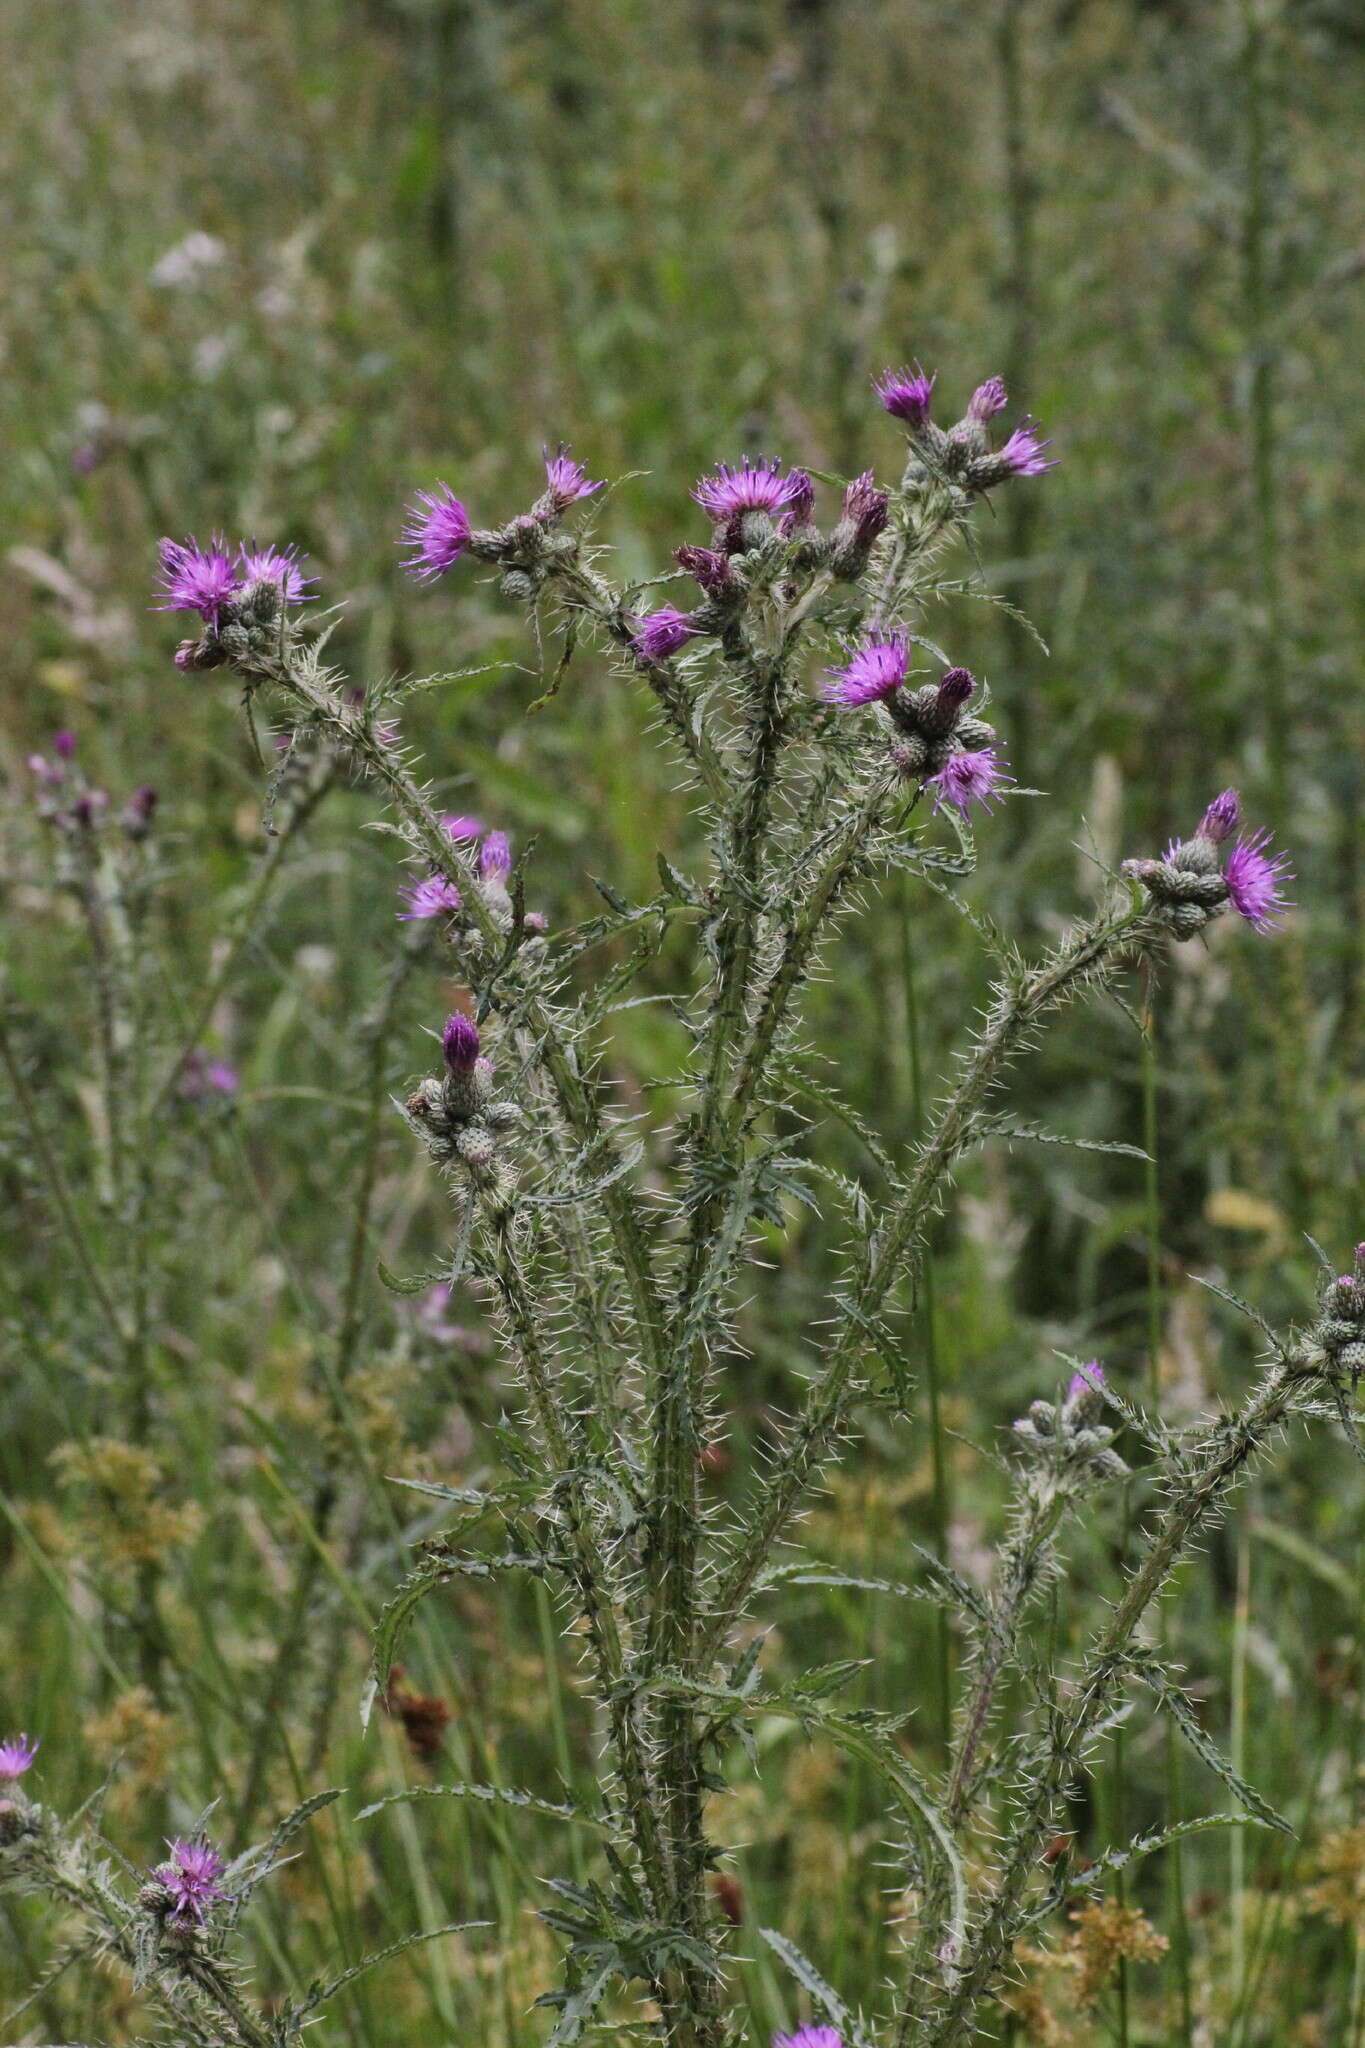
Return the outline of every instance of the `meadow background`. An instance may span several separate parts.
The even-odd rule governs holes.
[[[262,834],[260,776],[229,685],[172,668],[176,623],[148,611],[157,536],[217,530],[301,543],[343,617],[333,647],[356,675],[470,671],[413,702],[410,726],[450,801],[537,843],[533,898],[558,922],[589,909],[592,875],[637,898],[693,832],[643,698],[582,657],[553,705],[523,625],[471,571],[416,593],[394,545],[406,496],[442,476],[492,525],[537,495],[541,443],[564,439],[613,490],[599,524],[635,576],[705,530],[687,491],[704,467],[760,450],[845,475],[898,458],[868,380],[912,356],[938,369],[948,418],[995,371],[1052,435],[1057,470],[1002,493],[978,530],[986,578],[1038,627],[964,593],[930,629],[993,687],[1022,796],[986,829],[971,897],[1035,947],[1096,894],[1100,861],[1156,850],[1229,781],[1294,852],[1300,910],[1271,944],[1218,927],[1148,991],[1149,1039],[1113,1004],[1074,1017],[1020,1075],[1018,1107],[1069,1133],[1149,1143],[1156,1164],[1048,1148],[991,1151],[966,1173],[905,1336],[919,1422],[864,1439],[808,1523],[810,1547],[842,1564],[913,1582],[919,1543],[977,1571],[1000,1527],[999,1433],[1080,1354],[1178,1417],[1236,1398],[1255,1332],[1190,1276],[1213,1278],[1279,1321],[1309,1310],[1316,1236],[1338,1259],[1365,1231],[1359,1123],[1365,1084],[1360,655],[1364,625],[1365,21],[1351,0],[991,0],[965,7],[914,0],[147,0],[137,8],[21,3],[1,13],[4,300],[0,307],[3,1016],[16,1067],[0,1093],[0,1726],[42,1735],[33,1789],[69,1811],[110,1778],[104,1825],[138,1863],[215,1800],[214,1831],[239,1841],[324,1784],[347,1788],[252,1914],[257,1981],[285,1988],[424,1924],[489,1922],[374,1973],[336,2007],[319,2037],[356,2045],[542,2039],[554,1940],[533,1916],[537,1876],[583,1870],[586,1850],[545,1820],[442,1801],[356,1821],[386,1789],[463,1778],[557,1794],[593,1771],[593,1730],[544,1591],[456,1587],[425,1606],[389,1716],[359,1732],[369,1629],[423,1524],[385,1475],[475,1473],[473,1426],[511,1396],[476,1300],[434,1326],[373,1273],[431,1265],[448,1231],[441,1191],[387,1102],[424,1069],[449,993],[435,947],[398,980],[397,866],[368,792],[342,785],[280,854]],[[1359,1656],[1365,1488],[1345,1446],[1302,1438],[1183,1576],[1168,1627],[1212,1731],[1301,1832],[1206,1836],[1143,1869],[1132,1896],[1171,1944],[1077,2010],[1078,1936],[1062,1927],[1000,2033],[1023,2043],[1365,2043],[1365,1725]],[[235,1096],[168,1094],[147,1168],[151,1341],[136,1385],[114,1359],[34,1140],[43,1133],[110,1290],[138,1283],[103,1194],[96,999],[82,921],[35,816],[26,757],[62,726],[115,807],[141,782],[160,791],[157,909],[142,965],[151,1059],[171,1056],[219,968],[204,1046],[241,1073]],[[715,1831],[735,1845],[736,1955],[755,1958],[757,1924],[782,1926],[851,1998],[876,1980],[892,1940],[876,1787],[821,1746],[774,1725],[761,1788],[739,1759]],[[986,981],[964,923],[907,890],[847,929],[809,1011],[852,1097],[888,1144],[905,1141]],[[938,1754],[955,1647],[924,1606],[805,1587],[774,1611],[773,1662],[864,1656],[863,1701],[918,1704],[910,1742]],[[0,1995],[7,2043],[131,2040],[142,2023],[125,1983],[69,1958],[50,1910],[0,1904]],[[779,1238],[730,1371],[731,1425],[707,1484],[738,1491],[769,1414],[790,1404],[796,1333],[826,1270],[818,1218]],[[1223,1788],[1144,1722],[1076,1808],[1078,1838],[1225,1805]],[[678,1028],[652,1006],[619,1017],[613,1063],[633,1100],[666,1123]],[[1115,1503],[1077,1542],[1049,1625],[1080,1632],[1121,1555],[1126,1515]],[[739,1969],[757,2040],[794,2014],[789,1989],[758,1959]],[[372,1226],[352,1267],[356,1197],[373,1185]]]

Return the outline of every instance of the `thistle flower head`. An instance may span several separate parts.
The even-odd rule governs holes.
[[[239,576],[228,555],[226,540],[215,534],[205,550],[192,538],[181,544],[165,537],[158,544],[162,578],[161,601],[153,609],[195,611],[208,623],[216,627],[221,609],[240,587]]]
[[[474,815],[458,814],[448,814],[441,819],[442,827],[448,837],[456,844],[477,840],[482,837],[486,829],[484,823]]]
[[[822,693],[827,701],[856,706],[889,698],[903,686],[909,665],[909,647],[903,636],[872,637],[856,650],[843,668],[829,671]]]
[[[883,408],[891,415],[911,426],[920,426],[928,419],[936,373],[928,376],[918,364],[913,368],[889,369],[879,378],[874,380],[873,388]]]
[[[11,1783],[22,1777],[32,1765],[39,1747],[38,1741],[30,1739],[25,1732],[0,1741],[0,1781]]]
[[[466,1075],[472,1072],[479,1055],[480,1035],[474,1022],[458,1012],[447,1018],[442,1035],[442,1046],[446,1065],[452,1073]]]
[[[443,876],[433,875],[407,885],[399,892],[407,907],[397,913],[401,920],[408,921],[432,918],[453,913],[461,907],[461,898],[458,888]]]
[[[813,523],[815,511],[815,493],[813,481],[805,471],[799,469],[792,472],[789,482],[793,485],[782,522],[783,532],[790,532]]]
[[[664,607],[642,618],[637,624],[633,638],[633,644],[642,661],[656,663],[668,659],[694,636],[695,629],[689,616],[672,607]]]
[[[1218,844],[1230,837],[1238,828],[1240,813],[1238,793],[1234,788],[1223,792],[1208,805],[1198,826],[1196,836]]]
[[[279,584],[283,600],[289,604],[309,601],[310,587],[318,579],[303,574],[296,545],[281,549],[273,546],[259,548],[254,541],[249,545],[240,547],[237,554],[237,566],[241,582],[272,581]]]
[[[809,478],[799,471],[783,476],[780,462],[761,458],[752,464],[746,455],[738,468],[719,463],[715,471],[699,480],[693,492],[694,498],[715,521],[722,522],[747,512],[755,511],[775,515],[788,507],[809,485]]]
[[[604,487],[602,482],[589,480],[584,466],[573,459],[566,444],[561,443],[553,456],[546,447],[543,451],[547,483],[547,493],[557,514],[562,512],[578,500],[588,498]]]
[[[492,831],[487,834],[480,849],[479,860],[480,874],[484,879],[499,880],[511,872],[512,864],[510,843],[506,834],[499,831]]]
[[[984,425],[1004,409],[1008,401],[1007,389],[1002,378],[993,375],[976,388],[968,405],[968,417],[975,422]]]
[[[996,748],[988,747],[979,750],[954,754],[937,773],[927,779],[926,785],[933,793],[933,806],[936,811],[950,804],[966,817],[974,803],[989,812],[1005,786],[1013,781]]]
[[[168,1842],[170,1858],[153,1872],[174,1899],[174,1917],[204,1925],[210,1908],[228,1896],[216,1882],[226,1867],[222,1859],[205,1838],[192,1839],[176,1838]]]
[[[432,581],[450,570],[467,549],[471,535],[470,520],[465,506],[444,483],[438,483],[434,492],[419,491],[408,511],[408,519],[402,533],[402,542],[414,550],[405,564],[417,581]]]
[[[1098,1361],[1091,1361],[1080,1368],[1070,1379],[1067,1390],[1067,1400],[1072,1401],[1085,1394],[1101,1388],[1105,1385],[1105,1374],[1103,1368]]]
[[[682,568],[692,575],[707,596],[718,597],[727,593],[733,588],[735,577],[729,557],[719,551],[687,543],[675,549],[675,559]]]
[[[210,1059],[202,1049],[195,1048],[185,1061],[179,1082],[179,1093],[189,1098],[200,1098],[211,1093],[233,1096],[240,1087],[240,1077],[235,1067],[225,1061]]]
[[[71,759],[76,750],[76,739],[74,733],[66,729],[57,732],[53,737],[52,744],[54,753],[63,761]]]
[[[1056,466],[1056,460],[1044,457],[1043,450],[1051,443],[1039,437],[1035,423],[1025,420],[1013,432],[998,452],[997,460],[1012,474],[1020,476],[1037,476]]]
[[[772,2038],[772,2048],[842,2048],[841,2036],[834,2027],[810,2024],[801,2027],[792,2033],[775,2032]]]
[[[850,482],[845,491],[842,503],[842,515],[855,527],[855,541],[859,546],[869,547],[885,529],[889,515],[889,495],[876,485],[873,473],[869,470]]]
[[[1239,838],[1228,857],[1224,869],[1224,877],[1233,907],[1255,930],[1264,931],[1272,929],[1293,905],[1283,893],[1282,884],[1295,878],[1286,852],[1267,853],[1271,835],[1267,829]]]
[[[945,672],[938,687],[938,704],[945,711],[955,710],[965,703],[976,687],[975,679],[971,672],[964,668],[956,667]]]

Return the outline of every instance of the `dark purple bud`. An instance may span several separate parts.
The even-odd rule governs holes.
[[[1240,820],[1239,798],[1236,789],[1228,789],[1215,798],[1207,808],[1202,818],[1196,835],[1217,844],[1226,840],[1237,830]]]
[[[64,729],[55,734],[52,743],[54,751],[62,760],[69,760],[74,754],[76,750],[76,739],[74,733]]]
[[[735,577],[729,557],[716,550],[690,544],[678,547],[675,551],[675,559],[684,570],[691,574],[705,593],[714,598],[726,596],[734,589]]]
[[[1007,390],[1002,378],[994,376],[982,383],[974,392],[968,407],[968,418],[980,424],[985,424],[1005,408],[1008,402]]]
[[[108,800],[105,792],[98,790],[89,790],[81,793],[72,805],[72,814],[77,824],[86,829],[92,827],[99,813],[106,807]]]
[[[815,510],[815,493],[812,478],[803,470],[794,470],[789,479],[791,487],[787,509],[780,523],[782,532],[788,534],[812,524]]]
[[[442,1044],[446,1065],[453,1074],[466,1075],[471,1073],[479,1056],[480,1038],[477,1028],[470,1018],[456,1012],[448,1018],[442,1034]]]
[[[150,828],[159,798],[157,790],[149,785],[142,785],[134,792],[124,810],[121,821],[124,829],[130,838],[137,839],[144,837]]]
[[[976,687],[975,679],[969,670],[959,667],[951,669],[944,674],[938,687],[938,707],[945,712],[954,711],[966,702]]]
[[[887,493],[876,486],[872,472],[868,470],[851,482],[845,490],[842,506],[843,518],[853,524],[855,547],[869,548],[885,529],[889,515],[889,498]]]

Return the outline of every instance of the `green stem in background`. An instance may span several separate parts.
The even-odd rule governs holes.
[[[1250,1534],[1245,1528],[1238,1531],[1236,1555],[1236,1589],[1232,1643],[1230,1752],[1233,1769],[1241,1776],[1245,1776],[1247,1741],[1247,1703],[1251,1565]],[[1242,1999],[1246,1978],[1246,1853],[1242,1830],[1234,1829],[1230,1840],[1230,1998],[1234,2011]]]
[[[931,1252],[926,1248],[920,1269],[920,1321],[928,1407],[933,1490],[932,1545],[935,1555],[946,1564],[948,1557],[950,1512],[946,1442],[943,1428],[934,1269]],[[922,1143],[926,1122],[919,1008],[916,990],[912,918],[907,889],[903,885],[900,904],[901,968],[911,1086],[910,1135],[915,1147]],[[951,1664],[952,1651],[951,1628],[947,1608],[941,1604],[934,1608],[938,1734],[944,1757],[948,1754],[951,1735],[952,1691]]]

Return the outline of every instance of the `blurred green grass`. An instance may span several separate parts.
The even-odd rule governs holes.
[[[542,443],[568,438],[594,474],[623,478],[600,516],[627,576],[651,575],[701,526],[686,493],[704,466],[761,448],[844,474],[893,459],[867,380],[888,362],[919,355],[955,400],[1001,368],[1053,435],[1061,466],[982,531],[988,582],[1027,610],[1051,648],[966,594],[932,630],[991,684],[1019,777],[1040,790],[988,834],[972,898],[1035,940],[1089,896],[1100,859],[1156,848],[1229,780],[1295,850],[1301,912],[1275,946],[1220,943],[1171,969],[1155,1000],[1161,1383],[1168,1403],[1207,1406],[1236,1390],[1249,1358],[1247,1332],[1185,1277],[1214,1275],[1277,1318],[1303,1309],[1314,1267],[1304,1231],[1338,1251],[1362,1233],[1361,488],[1359,117],[1365,46],[1349,8],[1272,6],[702,0],[447,0],[276,5],[157,0],[133,13],[83,3],[0,18],[0,62],[19,87],[0,144],[8,286],[0,317],[3,747],[7,982],[50,1126],[83,1158],[90,996],[81,947],[27,820],[26,754],[64,723],[115,798],[145,779],[161,788],[169,875],[156,1003],[186,1022],[226,893],[247,887],[259,852],[259,778],[228,691],[172,670],[168,621],[147,611],[156,536],[217,529],[300,541],[345,614],[334,645],[358,675],[476,669],[413,707],[417,735],[450,797],[538,840],[534,893],[557,922],[590,903],[590,874],[637,895],[692,830],[645,708],[582,654],[555,704],[528,720],[542,665],[516,619],[472,576],[420,595],[402,579],[395,538],[409,490],[446,476],[490,522],[531,501]],[[356,1168],[363,1059],[356,1033],[395,951],[393,864],[361,791],[333,796],[215,1013],[215,1041],[245,1075],[236,1107],[173,1111],[153,1407],[170,1496],[202,1511],[163,1591],[169,1654],[142,1696],[132,1577],[110,1557],[108,1504],[80,1516],[49,1455],[121,1425],[16,1126],[5,1123],[0,1718],[43,1732],[43,1793],[74,1807],[123,1749],[110,1820],[135,1858],[215,1798],[234,1811],[315,1488],[346,1214],[332,1198]],[[526,1903],[580,1852],[533,1821],[450,1803],[353,1824],[363,1799],[429,1771],[392,1723],[359,1737],[365,1627],[402,1568],[392,1471],[469,1463],[465,1417],[498,1410],[497,1361],[426,1341],[372,1284],[341,1491],[266,1771],[271,1811],[328,1781],[354,1789],[257,1918],[257,1966],[269,1986],[445,1918],[493,1923],[358,1986],[336,2028],[375,2048],[429,2025],[529,2042],[552,1954]],[[1185,1857],[1198,2000],[1220,2044],[1365,2040],[1358,1936],[1301,1903],[1323,1840],[1360,1816],[1359,1484],[1345,1451],[1297,1448],[1184,1580],[1172,1636],[1222,1740],[1243,1685],[1247,1772],[1307,1827],[1289,1851],[1248,1838],[1243,1899],[1221,1837]],[[918,1369],[932,1313],[945,1426],[980,1445],[1052,1380],[1052,1349],[1102,1355],[1128,1384],[1145,1384],[1152,1221],[1138,1164],[1022,1150],[971,1170],[913,1327]],[[774,1728],[766,1792],[738,1780],[717,1832],[739,1842],[747,1927],[781,1925],[852,1995],[884,1968],[887,1912],[873,1787]],[[546,1789],[592,1771],[592,1726],[571,1682],[546,1695],[541,1652],[556,1623],[531,1594],[460,1592],[427,1614],[409,1652],[411,1683],[452,1706],[437,1773]],[[982,992],[982,966],[948,907],[895,897],[843,936],[812,1008],[853,1098],[890,1141],[914,1128],[906,934],[928,1086]],[[939,1524],[928,1432],[872,1437],[814,1518],[812,1542],[901,1580]],[[791,1591],[769,1655],[866,1655],[868,1701],[924,1700],[917,1739],[934,1752],[933,1620],[906,1602]],[[1144,1077],[1131,1025],[1102,1011],[1071,1022],[1021,1078],[1022,1110],[1079,1135],[1142,1138]],[[731,1487],[790,1387],[797,1337],[829,1266],[818,1219],[778,1243],[729,1379]],[[400,1130],[383,1130],[377,1230],[389,1262],[418,1270],[440,1243],[440,1207]],[[23,2039],[116,2039],[137,2023],[107,1980],[70,1970],[21,2023]],[[990,1463],[945,1434],[949,1546],[970,1565],[999,1526]],[[402,995],[386,1082],[399,1090],[443,1005],[434,963]],[[1075,1557],[1058,1626],[1073,1628],[1111,1580],[1119,1531],[1094,1528]],[[619,1020],[615,1059],[633,1087],[673,1064],[667,1024],[646,1008]],[[1164,1751],[1138,1730],[1127,1752],[1129,1821],[1151,1821],[1166,1791]],[[0,1981],[10,2003],[52,1952],[48,1923],[24,1907]],[[789,1993],[760,1961],[742,1973],[759,2030],[790,2012]],[[1167,2040],[1147,1968],[1136,1972],[1135,2040]],[[1250,1626],[1232,1630],[1239,1555],[1250,1574]],[[1238,1926],[1249,1962],[1240,2017],[1231,1961]],[[1191,1811],[1219,1794],[1187,1765]],[[1157,1873],[1141,1902],[1170,1928]]]

